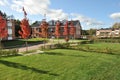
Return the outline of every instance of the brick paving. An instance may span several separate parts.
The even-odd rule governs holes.
[[[31,50],[35,50],[40,49],[41,46],[48,45],[52,45],[52,43],[44,43],[46,44],[42,44],[32,45],[27,47],[28,51]],[[19,50],[17,51],[21,52],[25,52],[26,51],[26,47],[22,47],[17,49]]]

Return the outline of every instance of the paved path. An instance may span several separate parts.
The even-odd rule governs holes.
[[[31,50],[35,50],[40,49],[41,46],[48,45],[52,45],[52,43],[47,43],[43,44],[39,44],[31,46],[29,46],[27,47],[29,52],[30,49]],[[22,48],[18,48],[18,51],[21,52],[25,52],[26,51],[26,47],[20,47]]]
[[[36,54],[44,53],[44,51],[36,50],[38,51],[26,54],[22,54],[23,56],[27,56],[31,55]]]
[[[57,43],[58,43],[58,40],[54,41],[56,40],[53,41],[51,38],[49,43],[41,44],[34,45],[28,46],[28,51],[31,50],[35,50],[40,49],[41,46],[48,45],[53,45]],[[25,52],[26,51],[26,47],[22,47],[17,49],[19,50],[17,51],[21,52]],[[62,40],[59,40],[59,44],[60,43],[64,43],[66,41]]]

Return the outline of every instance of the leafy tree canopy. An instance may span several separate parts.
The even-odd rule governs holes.
[[[4,11],[3,13],[0,9],[0,14],[3,18],[7,19],[7,15]]]
[[[114,24],[113,24],[112,28],[120,28],[120,23],[116,23]]]

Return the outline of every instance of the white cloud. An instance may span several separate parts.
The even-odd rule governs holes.
[[[92,18],[87,17],[80,14],[72,13],[70,14],[73,16],[73,20],[81,20],[79,21],[87,24],[85,25],[102,25],[105,24],[101,21],[98,21]]]
[[[27,13],[34,15],[39,15],[39,14],[43,15],[46,14],[48,18],[49,17],[51,19],[56,19],[54,20],[59,19],[67,19],[68,18],[68,14],[63,12],[63,10],[61,9],[49,9],[50,1],[51,0],[12,0],[13,4],[11,6],[12,9],[18,11],[19,12],[23,11],[22,10],[23,5]]]
[[[34,15],[38,14],[42,14],[47,10],[48,6],[50,3],[50,1],[48,0],[12,0],[12,3],[11,8],[14,10],[21,12],[22,10],[23,5],[27,13],[28,12],[30,14],[36,14]]]
[[[114,13],[110,15],[110,18],[115,19],[120,19],[120,12],[116,13]]]
[[[87,25],[99,25],[103,24],[103,22],[95,20],[95,19],[88,17],[85,16],[80,14],[74,13],[70,14],[66,13],[61,9],[52,9],[48,7],[51,5],[50,0],[11,0],[10,2],[9,0],[9,4],[12,4],[8,6],[13,10],[17,11],[18,12],[22,12],[22,9],[23,5],[25,9],[27,13],[27,14],[34,15],[43,15],[43,17],[45,13],[47,17],[47,18],[55,20],[59,20],[58,19],[60,20],[73,18],[71,19],[75,20],[79,20]],[[0,5],[3,5],[8,4],[8,1],[6,0],[0,0]],[[18,15],[17,17],[19,17]]]
[[[0,6],[4,6],[9,4],[8,1],[9,0],[0,0]]]
[[[61,19],[59,20],[68,19],[68,14],[64,12],[63,11],[62,9],[54,10],[56,9],[52,9],[48,10],[47,14],[48,12],[48,17],[50,17],[50,19],[56,20]]]

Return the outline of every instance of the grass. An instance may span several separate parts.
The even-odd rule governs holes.
[[[120,54],[120,43],[111,43],[99,42],[101,43],[88,44],[84,44],[81,46],[88,46],[92,48],[97,48],[101,50],[106,48],[110,48],[114,53],[119,54]]]
[[[109,43],[102,42],[98,43],[90,44],[86,44],[84,45],[88,45],[92,47],[103,48],[107,47],[115,49],[120,49],[120,43]]]
[[[28,56],[21,56],[15,57],[1,58],[0,61],[0,80],[120,80],[120,56],[116,55],[105,54],[86,52],[78,51],[74,50],[60,49],[54,49],[56,50],[51,50],[47,51],[44,53]]]

